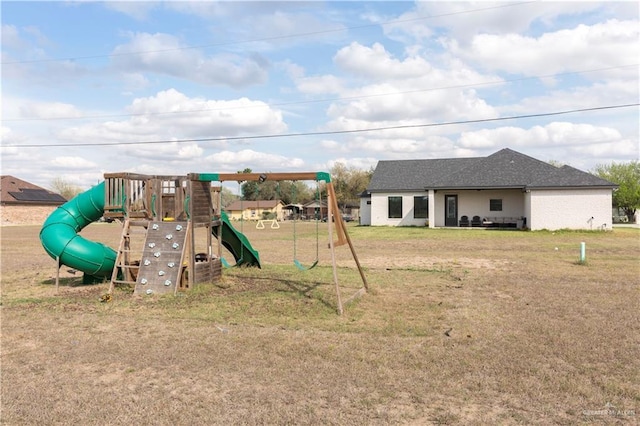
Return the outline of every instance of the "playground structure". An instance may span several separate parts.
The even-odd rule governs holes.
[[[103,182],[62,205],[47,218],[40,232],[40,238],[45,251],[56,260],[58,267],[66,265],[84,273],[84,283],[110,280],[109,294],[118,285],[130,285],[134,287],[134,294],[162,294],[187,290],[200,283],[215,282],[220,279],[222,268],[226,263],[222,255],[222,246],[235,257],[235,266],[261,267],[259,255],[244,234],[233,227],[221,206],[221,183],[227,181],[256,181],[311,180],[326,182],[329,216],[335,219],[327,221],[334,280],[338,301],[338,312],[342,314],[343,309],[338,282],[335,247],[348,244],[364,285],[350,299],[365,293],[368,287],[366,279],[340,214],[329,173],[323,172],[298,173],[191,173],[186,176],[167,176],[126,173],[107,173]],[[87,240],[78,234],[84,227],[103,218],[120,220],[122,227],[119,248],[115,250],[100,243]]]

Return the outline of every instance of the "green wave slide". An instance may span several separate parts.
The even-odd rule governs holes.
[[[60,206],[46,219],[40,232],[41,243],[46,252],[54,259],[59,258],[60,263],[78,270],[90,276],[98,278],[110,277],[114,268],[117,255],[116,251],[101,243],[88,240],[78,234],[84,227],[98,220],[104,215],[104,181],[98,185],[80,194],[66,203]],[[233,254],[237,265],[252,266],[260,266],[258,251],[254,250],[245,236],[239,232],[229,223],[228,218],[224,214],[222,231],[223,245]]]
[[[222,224],[222,243],[228,251],[232,253],[236,261],[235,266],[255,266],[259,268],[261,267],[259,257],[259,253],[254,249],[252,247],[245,235],[238,231],[232,226],[226,213],[222,212],[221,216]],[[212,230],[213,235],[218,237],[215,226]]]

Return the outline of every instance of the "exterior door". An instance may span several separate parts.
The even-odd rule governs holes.
[[[450,227],[458,227],[458,205],[457,207],[458,195],[445,195],[445,226]]]

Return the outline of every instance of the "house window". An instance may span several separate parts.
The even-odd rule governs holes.
[[[402,218],[402,197],[398,196],[389,196],[388,199],[388,218]]]
[[[414,196],[414,219],[424,219],[428,218],[428,196]]]
[[[502,199],[490,199],[490,211],[502,211]]]

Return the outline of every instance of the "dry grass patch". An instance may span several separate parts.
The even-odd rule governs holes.
[[[336,301],[328,251],[321,246],[319,267],[300,273],[293,265],[292,232],[285,223],[280,230],[257,230],[246,225],[244,231],[261,255],[264,269],[225,269],[223,280],[174,297],[135,297],[121,289],[108,305],[97,301],[108,285],[80,286],[81,278],[66,271],[59,295],[54,293],[55,266],[39,246],[37,226],[2,228],[2,424],[337,424],[625,424],[637,423],[640,416],[640,325],[639,320],[640,232],[630,228],[605,233],[549,232],[535,233],[348,227],[373,291],[347,306],[343,317],[335,315]],[[343,297],[360,287],[360,279],[346,248],[338,252],[339,276]],[[298,224],[297,250],[304,261],[315,257],[315,226]],[[95,224],[86,229],[84,235],[116,247],[119,231],[117,224]],[[587,243],[587,265],[576,265],[581,240]]]

